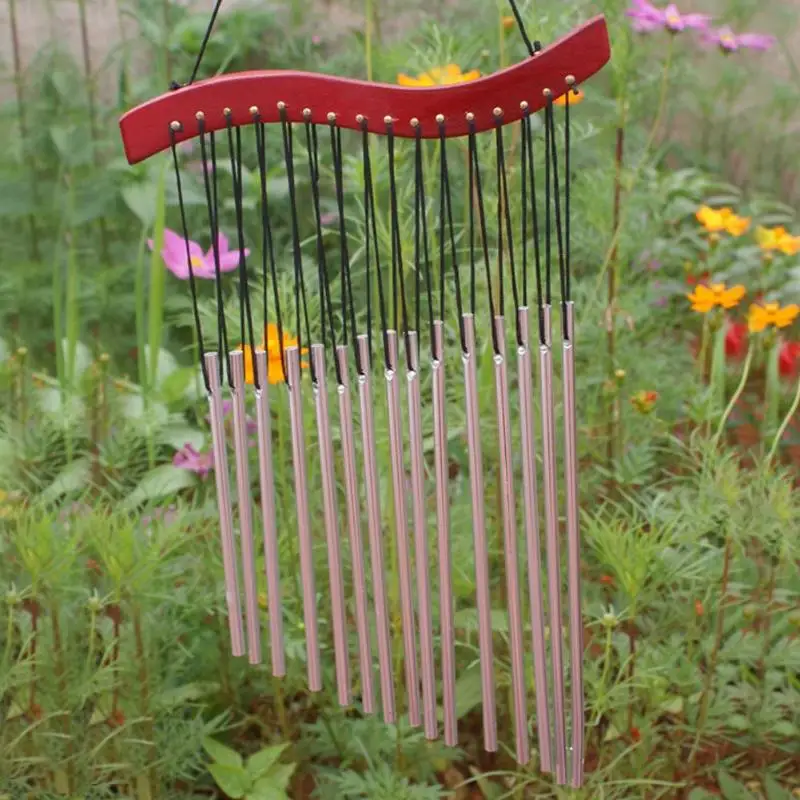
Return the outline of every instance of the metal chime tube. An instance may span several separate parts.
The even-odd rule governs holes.
[[[361,526],[353,425],[353,413],[348,371],[348,354],[346,345],[340,345],[335,348],[341,382],[337,388],[339,403],[340,431],[343,460],[345,500],[355,602],[356,629],[358,634],[362,706],[365,714],[372,714],[374,710],[374,692],[369,620],[367,605],[367,592]]]
[[[369,539],[375,609],[382,705],[384,718],[387,723],[395,723],[395,700],[392,670],[390,628],[386,589],[379,494],[379,482],[377,466],[370,373],[370,357],[368,335],[358,335],[359,361],[363,366],[363,373],[358,376],[360,410]]]
[[[246,610],[246,625],[249,663],[258,665],[261,661],[260,627],[255,560],[253,542],[251,495],[249,477],[248,444],[245,398],[244,355],[241,349],[230,353],[230,362],[232,385],[233,425],[237,488],[239,525]]]
[[[447,452],[447,434],[445,380],[445,370],[443,356],[443,321],[435,320],[433,326],[433,351],[436,355],[431,364],[432,372],[433,429],[434,463],[436,490],[437,545],[439,565],[440,631],[442,662],[442,696],[444,716],[444,739],[447,746],[457,746],[457,718],[455,700],[455,634],[452,586],[452,567],[450,541],[449,508],[449,468]]]
[[[472,508],[478,620],[478,628],[482,690],[484,747],[489,752],[497,751],[497,729],[489,573],[488,550],[485,523],[483,470],[476,364],[477,355],[473,314],[464,314],[463,319],[466,350],[462,355],[464,370],[465,394]]]
[[[418,334],[413,331],[408,333],[407,342],[410,366],[407,376],[409,427],[409,442],[411,461],[412,510],[414,526],[415,558],[420,636],[423,708],[425,734],[428,739],[436,739],[438,735],[436,683],[434,661],[433,631],[429,566],[429,558],[422,436],[422,417],[420,388]]]
[[[326,537],[331,598],[333,636],[338,698],[341,707],[351,703],[346,617],[339,537],[335,479],[335,471],[329,418],[324,349],[323,344],[312,344],[311,351],[315,377],[314,394],[318,435],[323,498],[323,514]]]
[[[545,342],[540,344],[539,355],[542,428],[543,471],[547,552],[547,570],[551,652],[553,673],[555,752],[554,756],[556,777],[559,784],[566,783],[565,697],[562,646],[561,585],[557,490],[556,481],[555,430],[551,342],[551,305],[544,305]]]
[[[224,415],[219,372],[219,357],[217,352],[205,353],[205,364],[209,382],[209,409],[216,484],[225,585],[225,592],[232,653],[236,657],[244,655],[245,650],[236,553],[234,541],[227,452],[225,440]]]
[[[409,720],[411,726],[419,726],[421,722],[416,650],[415,621],[412,587],[412,575],[407,518],[405,472],[403,457],[399,375],[398,369],[397,331],[387,331],[389,364],[385,372],[387,391],[389,438],[393,494],[395,532],[398,555],[399,582],[402,624],[403,630],[405,677]]]
[[[528,584],[532,633],[537,725],[541,771],[552,772],[551,730],[549,709],[543,597],[541,569],[537,481],[535,451],[535,429],[532,390],[532,368],[529,341],[529,311],[526,306],[518,309],[521,344],[518,349],[518,379],[519,383],[524,517],[528,570]]]
[[[301,387],[300,356],[299,347],[287,347],[284,353],[287,366],[287,382],[289,397],[290,418],[294,471],[296,503],[303,601],[303,607],[307,654],[307,665],[309,688],[312,692],[322,689],[317,617],[313,549],[308,501],[308,491]]]
[[[578,788],[583,782],[584,741],[583,638],[583,627],[581,611],[581,583],[579,518],[578,495],[574,344],[574,303],[570,301],[565,304],[566,337],[563,342],[562,350],[565,450],[565,470],[566,498],[568,598],[570,629],[570,658],[572,725],[572,747],[571,778],[572,786]]]
[[[494,320],[495,333],[498,349],[494,356],[494,364],[503,523],[507,603],[510,646],[512,693],[513,695],[517,761],[525,765],[530,759],[530,751],[527,729],[526,691],[521,594],[519,586],[517,528],[511,437],[511,428],[506,358],[505,353],[505,327],[503,317],[497,316]]]
[[[276,524],[276,510],[270,415],[268,391],[268,359],[266,351],[260,349],[255,351],[255,370],[260,379],[260,387],[255,390],[255,405],[259,462],[260,489],[265,560],[265,572],[269,620],[272,670],[274,676],[279,677],[286,675],[284,647],[282,606],[280,589],[279,554]]]

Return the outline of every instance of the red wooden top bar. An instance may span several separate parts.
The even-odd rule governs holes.
[[[523,62],[474,81],[446,86],[411,88],[311,73],[288,71],[255,71],[218,76],[172,91],[132,109],[121,118],[120,125],[126,157],[132,165],[170,147],[170,123],[179,122],[182,128],[174,136],[178,143],[198,136],[197,112],[204,113],[206,132],[224,130],[227,125],[224,109],[230,109],[233,125],[240,126],[253,123],[252,108],[257,106],[262,122],[273,123],[280,121],[279,103],[285,104],[286,118],[292,122],[305,122],[304,110],[309,108],[314,123],[327,123],[330,112],[336,114],[336,124],[342,128],[360,129],[359,115],[363,117],[370,133],[387,134],[386,117],[391,117],[395,136],[409,138],[416,136],[411,120],[418,120],[423,138],[439,137],[436,117],[443,114],[447,137],[465,136],[469,131],[466,115],[472,112],[477,132],[495,127],[494,109],[503,109],[503,123],[515,122],[523,116],[522,103],[527,103],[531,114],[547,105],[543,91],[550,88],[555,98],[566,93],[566,77],[571,75],[579,85],[599,71],[610,59],[610,46],[604,16],[598,16]]]

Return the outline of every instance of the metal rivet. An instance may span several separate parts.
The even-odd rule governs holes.
[[[223,111],[223,116],[227,117],[231,116],[232,112],[230,108],[226,107]]]
[[[473,122],[475,118],[475,116],[473,112],[469,112],[464,116],[466,116],[466,120],[469,122]]]
[[[286,108],[286,103],[282,101],[278,101],[277,106],[278,110],[283,112]]]
[[[252,116],[257,116],[260,112],[258,106],[254,106],[256,105],[250,107],[249,111]]]
[[[204,112],[200,111],[198,111],[195,116],[198,121],[201,121],[205,119],[205,117]]]
[[[571,75],[567,75],[565,81],[566,79],[566,84],[569,86],[573,86],[576,82],[575,76]]]
[[[552,92],[549,88],[545,88],[543,91],[543,96],[547,98],[551,97],[552,96]]]
[[[419,125],[419,121],[417,117],[410,119],[410,123],[412,127],[417,128]]]
[[[336,121],[336,115],[334,112],[330,112],[327,114],[327,118],[328,122],[332,123]]]
[[[359,113],[356,117],[356,119],[357,123],[362,124],[364,123],[365,119],[364,115],[360,114]]]
[[[384,123],[388,126],[392,125],[393,121],[393,118],[388,115],[384,117]]]
[[[307,119],[310,119],[312,115],[311,109],[309,108],[304,108],[302,114],[303,112],[303,116]]]
[[[496,106],[493,110],[493,115],[496,117],[501,117],[503,116],[503,112],[502,108]]]
[[[438,124],[443,124],[445,120],[445,118],[443,114],[440,114],[436,115],[435,119]]]
[[[182,126],[180,122],[176,121],[171,121],[170,126],[171,130],[177,132],[181,130],[182,130]]]
[[[520,106],[521,110],[526,111],[529,107],[529,105],[527,101],[521,101]]]

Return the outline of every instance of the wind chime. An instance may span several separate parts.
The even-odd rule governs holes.
[[[172,152],[202,373],[209,403],[231,650],[256,665],[262,658],[245,397],[252,391],[256,414],[260,497],[272,672],[286,674],[267,354],[256,346],[243,219],[244,130],[251,128],[259,181],[264,327],[268,316],[268,283],[279,334],[282,385],[288,397],[309,690],[323,688],[313,543],[325,534],[338,701],[352,703],[347,605],[339,530],[340,503],[343,507],[351,564],[361,701],[366,714],[376,706],[370,631],[376,630],[380,701],[386,723],[397,719],[385,567],[385,544],[374,411],[380,371],[385,383],[393,526],[399,576],[406,714],[431,739],[438,737],[437,663],[440,667],[445,742],[457,744],[455,626],[452,578],[446,378],[462,387],[466,422],[485,749],[498,750],[494,652],[478,377],[478,332],[491,340],[516,757],[522,765],[531,760],[523,603],[519,572],[517,505],[522,504],[540,768],[577,787],[583,782],[584,725],[573,313],[570,277],[570,93],[604,66],[610,55],[605,19],[597,17],[547,48],[529,39],[514,0],[510,3],[530,55],[525,61],[476,81],[441,87],[406,88],[301,72],[246,72],[193,82],[222,0],[218,0],[191,81],[126,113],[120,122],[126,155],[132,165],[168,149]],[[199,138],[206,205],[205,223],[214,257],[218,352],[205,352],[177,147]],[[253,390],[246,383],[246,354],[229,346],[220,265],[220,138],[227,146],[239,249],[238,309],[242,340],[253,352]],[[267,162],[267,138],[277,130],[288,192],[297,345],[285,347],[269,192],[274,165]],[[403,254],[397,160],[398,140],[407,140],[413,166],[413,258]],[[319,157],[326,128],[338,219],[338,260],[329,252],[323,232]],[[461,231],[454,223],[449,149],[467,139],[469,214]],[[563,473],[557,455],[551,274],[558,270],[563,422]],[[309,391],[314,403],[323,515],[320,524],[312,520],[309,499],[318,488],[309,480],[303,402]],[[438,164],[438,274],[431,254],[424,153],[433,148]],[[512,222],[509,181],[512,164],[503,131],[518,124],[521,225]],[[346,207],[350,192],[357,193],[364,271],[360,284],[353,275]],[[563,477],[569,624],[568,665],[564,653],[558,477]],[[481,166],[480,136],[494,137],[497,209],[488,208],[484,198],[488,178]],[[537,353],[546,594],[540,560],[540,519],[533,366]],[[355,131],[362,168],[358,187],[344,180],[342,130]],[[223,409],[223,383],[231,391],[237,501],[232,503]],[[388,160],[388,210],[377,207],[373,150],[384,147]],[[435,654],[429,528],[435,531],[439,599],[438,660]],[[429,370],[433,430],[423,430],[422,378]],[[511,284],[515,360],[507,354],[506,285]],[[300,209],[297,170],[308,170],[312,207]],[[338,403],[338,426],[331,422],[327,375],[332,362]],[[447,346],[459,348],[463,374],[446,376]],[[308,297],[312,280],[319,294],[320,318],[310,320]],[[488,308],[477,308],[476,282],[484,269]],[[310,345],[310,387],[303,382],[302,340]],[[544,146],[544,193],[538,184],[534,153]],[[312,255],[300,235],[306,213],[314,230]],[[377,230],[388,212],[390,244],[383,252]],[[530,266],[535,279],[535,312],[527,304]],[[425,335],[431,352],[427,365],[420,361],[420,338]],[[366,521],[372,592],[361,538]],[[331,282],[338,277],[342,307],[333,306]],[[518,391],[518,419],[511,419],[510,388]],[[511,452],[514,427],[519,431],[521,453]],[[294,151],[301,130],[308,159]],[[422,441],[431,434],[432,466]],[[410,492],[403,453],[410,453]],[[567,727],[567,678],[572,706]],[[398,339],[403,338],[405,363],[400,362]],[[240,570],[244,586],[244,612],[239,587]],[[337,465],[344,491],[338,494]],[[366,319],[355,315],[366,303]]]

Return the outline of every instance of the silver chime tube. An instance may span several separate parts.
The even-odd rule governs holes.
[[[236,553],[234,539],[227,453],[225,440],[224,417],[219,371],[219,355],[215,352],[205,353],[204,360],[209,382],[209,391],[208,398],[216,485],[225,586],[225,593],[231,642],[231,650],[234,657],[242,656],[245,650]]]
[[[494,320],[494,328],[498,351],[494,355],[494,367],[501,488],[501,499],[503,522],[505,571],[511,666],[511,674],[517,759],[520,764],[527,764],[530,759],[530,750],[527,729],[527,714],[522,609],[519,575],[516,506],[515,500],[510,411],[508,389],[507,367],[505,353],[505,326],[503,317],[497,316]]]
[[[353,413],[348,370],[348,348],[344,345],[338,345],[336,351],[340,382],[337,388],[339,407],[340,432],[343,461],[344,481],[348,535],[351,557],[356,624],[359,646],[359,659],[362,706],[365,714],[372,714],[374,710],[374,688],[364,555],[362,538],[353,425]]]
[[[339,536],[335,472],[329,414],[324,349],[323,344],[311,344],[311,352],[315,381],[313,389],[315,404],[323,500],[323,517],[326,536],[331,602],[335,668],[339,704],[346,707],[351,702],[345,602]]]
[[[378,472],[377,466],[370,373],[370,357],[368,335],[358,335],[359,360],[363,371],[358,377],[360,411],[370,554],[375,609],[382,705],[384,718],[387,723],[394,723],[396,717],[391,652],[390,625],[385,582]]]
[[[251,494],[249,476],[248,442],[245,397],[244,354],[241,349],[230,353],[232,392],[234,446],[235,455],[239,525],[246,610],[246,625],[249,663],[258,665],[261,661],[260,626],[256,572],[253,538]]]
[[[411,485],[419,625],[424,727],[426,737],[432,741],[438,737],[436,680],[435,672],[427,523],[424,471],[418,335],[415,330],[407,334],[407,343],[410,368],[407,373],[407,392],[409,423],[409,440],[411,471]]]
[[[436,490],[437,545],[439,566],[440,631],[442,670],[442,697],[444,716],[444,739],[447,746],[457,746],[457,717],[455,699],[455,636],[449,515],[449,475],[446,410],[443,322],[435,319],[433,326],[433,351],[436,357],[431,361],[432,375],[433,426],[434,463]]]
[[[554,701],[553,699],[555,746],[554,758],[556,778],[559,784],[566,783],[565,699],[562,642],[561,584],[557,488],[556,483],[555,426],[551,342],[551,306],[544,305],[545,342],[540,344],[539,353],[542,429],[544,498],[547,548],[547,570]]]
[[[394,516],[396,543],[398,553],[399,585],[404,648],[404,664],[409,723],[413,726],[419,726],[421,722],[416,646],[416,629],[413,603],[412,576],[407,517],[405,473],[402,444],[403,439],[401,417],[397,338],[397,331],[387,331],[389,365],[385,371],[386,383]]]
[[[524,516],[528,569],[528,586],[530,607],[536,701],[537,725],[541,771],[552,772],[551,729],[549,709],[543,595],[541,572],[537,477],[535,451],[535,427],[532,392],[532,368],[529,341],[529,311],[527,307],[518,308],[518,316],[521,340],[518,350],[518,379],[519,383]]]
[[[473,524],[480,661],[481,673],[484,746],[488,752],[497,751],[497,729],[489,573],[488,550],[485,523],[483,466],[480,427],[479,397],[477,388],[476,347],[474,320],[472,314],[463,314],[463,320],[466,349],[462,354],[464,370],[465,394]]]
[[[257,430],[260,487],[267,595],[270,635],[272,672],[275,677],[283,677],[286,673],[283,630],[283,620],[280,583],[280,567],[278,541],[276,525],[276,510],[269,397],[268,357],[266,351],[260,349],[255,351],[255,370],[259,378],[260,387],[255,390],[255,406]]]
[[[581,611],[581,584],[577,457],[576,407],[574,348],[574,303],[570,301],[565,304],[565,315],[566,337],[562,344],[563,362],[564,441],[566,498],[568,601],[569,610],[572,739],[571,784],[578,789],[583,783],[584,737],[583,643],[583,627]]]
[[[286,360],[294,473],[303,603],[309,690],[313,692],[322,690],[318,631],[313,553],[308,496],[305,442],[303,427],[303,413],[301,389],[300,356],[299,347],[285,348],[284,355]]]

